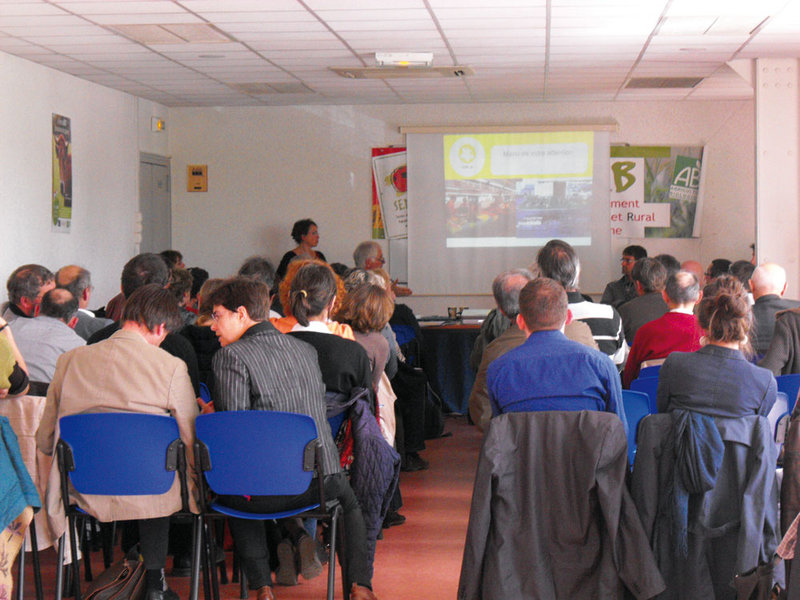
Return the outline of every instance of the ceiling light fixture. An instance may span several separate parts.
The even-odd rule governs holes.
[[[433,52],[376,52],[375,55],[376,66],[381,67],[432,67],[433,63]]]

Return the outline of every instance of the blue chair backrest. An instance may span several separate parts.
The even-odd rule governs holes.
[[[659,376],[659,372],[661,368],[661,365],[655,365],[647,367],[641,369],[638,375],[638,379],[643,379],[655,377],[657,378]]]
[[[800,391],[800,374],[777,375],[776,379],[779,391],[786,393],[788,402],[788,409],[790,413],[793,409]]]
[[[394,332],[398,345],[401,346],[414,340],[416,336],[414,328],[409,325],[391,325],[392,331]]]
[[[654,415],[657,411],[657,391],[659,379],[656,377],[651,377],[647,378],[639,378],[631,382],[630,389],[634,391],[642,392],[648,395],[650,399],[650,412]]]
[[[629,465],[633,465],[636,449],[636,439],[639,423],[646,415],[651,414],[650,407],[650,401],[648,395],[644,393],[630,390],[623,390],[622,395],[623,405],[628,423],[628,449]]]
[[[771,427],[771,431],[775,434],[778,421],[785,413],[790,412],[788,408],[788,399],[786,393],[779,391],[775,402],[767,417]]]
[[[310,467],[307,452],[315,445],[318,436],[314,420],[307,415],[274,411],[227,411],[197,416],[195,424],[197,439],[205,445],[209,452],[210,468],[205,473],[207,483],[215,493],[223,495],[297,495],[307,490],[313,477],[313,459]]]
[[[203,402],[207,404],[212,400],[210,391],[208,387],[204,382],[200,382],[199,386],[200,392],[200,396]]]
[[[74,488],[82,494],[107,495],[156,495],[166,493],[172,487],[176,476],[175,472],[166,470],[169,449],[171,444],[180,437],[176,419],[162,414],[118,413],[90,413],[65,416],[59,419],[60,439],[69,445],[73,456],[75,468],[69,475]]]

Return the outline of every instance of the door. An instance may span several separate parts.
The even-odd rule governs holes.
[[[142,218],[142,226],[140,252],[152,252],[157,253],[171,248],[171,208],[170,167],[169,158],[141,153],[140,161],[140,197],[139,208]]]

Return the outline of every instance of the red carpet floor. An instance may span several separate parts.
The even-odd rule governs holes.
[[[461,417],[447,418],[445,431],[452,432],[453,436],[429,441],[422,456],[430,462],[430,470],[401,474],[401,489],[404,505],[400,512],[408,518],[405,524],[384,530],[384,539],[378,542],[373,583],[374,590],[381,600],[409,599],[449,600],[455,598],[468,519],[473,481],[481,439],[479,432]],[[324,598],[326,589],[326,570],[322,575],[310,581],[301,580],[297,586],[274,588],[279,600]],[[50,549],[42,552],[45,600],[53,599],[55,579],[55,553]],[[189,580],[184,578],[169,578],[169,585],[185,600],[189,597]],[[239,585],[232,583],[221,587],[221,597],[227,599],[239,598]],[[35,598],[29,554],[25,586],[25,598]],[[92,554],[95,575],[102,570],[101,553]],[[341,598],[341,574],[337,567],[337,598]],[[250,598],[255,599],[255,593],[250,591]]]

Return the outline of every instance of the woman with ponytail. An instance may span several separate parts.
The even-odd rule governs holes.
[[[699,323],[705,334],[701,341],[704,347],[694,352],[675,352],[669,355],[660,370],[657,400],[658,412],[665,412],[676,409],[684,409],[720,417],[737,417],[756,414],[766,416],[776,400],[777,386],[775,379],[770,371],[752,364],[748,359],[753,354],[749,341],[752,323],[752,315],[744,286],[734,276],[722,275],[706,286],[698,311]]]

